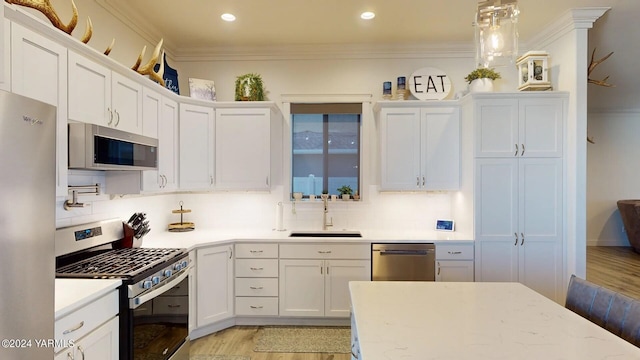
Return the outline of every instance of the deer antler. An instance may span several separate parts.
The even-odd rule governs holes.
[[[7,3],[19,5],[35,9],[43,13],[51,22],[53,26],[63,31],[68,34],[71,34],[78,22],[78,13],[77,8],[73,0],[71,0],[73,14],[70,22],[66,25],[63,23],[53,8],[49,0],[5,0]]]
[[[596,50],[595,47],[592,53],[590,64],[588,68],[588,83],[590,83],[602,86],[608,87],[612,87],[616,86],[606,82],[610,76],[606,76],[603,80],[597,80],[591,79],[590,75],[595,68],[595,67],[609,58],[613,53],[614,52],[612,52],[600,59],[594,61],[594,58]]]
[[[108,56],[112,50],[115,43],[115,38],[113,38],[111,43],[110,44],[106,49],[104,52],[104,55]]]
[[[93,27],[90,17],[87,17],[87,26],[84,34],[81,40],[83,43],[87,44],[91,38],[92,37]]]
[[[164,59],[162,59],[159,71],[157,72],[154,71],[154,67],[158,60],[163,43],[163,39],[161,39],[154,50],[150,60],[144,66],[140,67],[142,60],[146,51],[146,46],[144,46],[134,65],[133,64],[132,69],[140,74],[145,75],[149,75],[151,79],[158,81],[162,86],[166,86],[162,77],[164,70]],[[164,51],[163,56],[164,58]]]

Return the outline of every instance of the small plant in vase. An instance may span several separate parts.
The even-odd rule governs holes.
[[[470,73],[465,77],[465,81],[469,82],[469,90],[472,92],[488,92],[493,91],[493,80],[500,79],[501,75],[493,69],[487,68],[477,68]]]
[[[264,87],[262,79],[259,74],[250,73],[245,75],[237,76],[235,84],[235,101],[264,101],[265,98],[264,93]]]
[[[337,190],[341,195],[343,200],[349,200],[353,192],[352,188],[348,185],[344,185],[337,189]]]

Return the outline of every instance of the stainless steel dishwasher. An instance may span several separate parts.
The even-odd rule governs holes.
[[[372,281],[435,281],[435,244],[431,243],[373,243],[371,256],[372,266]]]

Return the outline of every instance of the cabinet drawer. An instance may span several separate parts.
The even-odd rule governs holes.
[[[278,316],[278,297],[236,297],[235,303],[236,309],[236,315],[243,316]]]
[[[189,308],[189,303],[188,296],[161,296],[153,299],[153,314],[156,315],[160,314],[169,315],[187,315]]]
[[[118,292],[114,291],[102,297],[55,321],[54,329],[54,338],[57,340],[55,344],[59,344],[67,343],[71,340],[75,341],[97,328],[99,326],[118,314]],[[53,352],[57,352],[63,348],[56,346]]]
[[[235,244],[236,254],[236,258],[278,258],[278,244],[268,244],[248,243],[246,244]]]
[[[283,259],[370,259],[370,244],[280,244],[280,258]]]
[[[235,295],[238,296],[278,296],[278,278],[235,278]]]
[[[436,244],[436,259],[447,260],[474,260],[474,245],[444,245]]]
[[[236,267],[236,277],[278,277],[278,259],[236,259],[235,263]]]

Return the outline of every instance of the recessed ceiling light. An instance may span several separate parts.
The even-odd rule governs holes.
[[[221,19],[228,22],[231,22],[236,20],[236,18],[233,14],[227,13],[221,15]]]
[[[375,17],[375,13],[373,12],[367,11],[365,12],[364,12],[360,15],[361,19],[368,20],[373,19]]]

